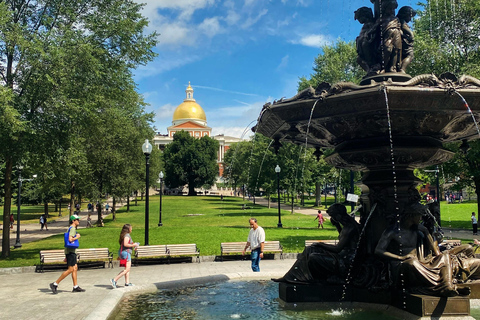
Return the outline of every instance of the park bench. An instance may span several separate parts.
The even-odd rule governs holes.
[[[109,262],[109,266],[113,267],[113,254],[109,252],[109,248],[92,248],[88,249],[77,249],[77,262],[79,267],[82,266],[84,267],[89,266],[101,266],[105,267],[105,262]],[[40,265],[36,269],[37,272],[44,272],[45,268],[52,269],[66,269],[66,261],[64,249],[56,249],[54,250],[40,250]]]
[[[77,249],[76,252],[78,260],[78,267],[95,266],[101,266],[105,267],[106,262],[108,262],[108,267],[113,267],[113,253],[110,252],[108,248],[89,248],[85,249]]]
[[[198,262],[200,262],[199,255],[199,251],[197,248],[196,244],[174,244],[170,245],[158,245],[140,246],[136,248],[134,258],[135,256],[135,265],[138,265],[139,260],[140,261],[156,262],[167,261],[169,264],[172,258],[191,258],[196,256]]]
[[[52,269],[66,269],[65,253],[63,248],[56,250],[41,250],[39,254],[40,254],[40,265],[36,265],[36,272],[44,272],[45,268]]]
[[[333,245],[336,245],[338,241],[336,240],[305,240],[305,247],[311,246],[312,244],[320,242]]]
[[[247,242],[226,242],[221,244],[221,261],[223,261],[224,257],[227,256],[242,254]],[[265,241],[263,250],[264,254],[271,254],[280,253],[280,259],[283,259],[283,248],[279,241]],[[246,253],[251,253],[251,249],[249,247],[246,251]]]
[[[172,244],[167,246],[168,253],[169,257],[168,255],[169,262],[171,258],[191,258],[195,257],[197,258],[197,262],[200,263],[200,257],[199,259],[200,252],[196,245],[197,244]]]

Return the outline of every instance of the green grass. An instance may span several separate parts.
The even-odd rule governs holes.
[[[279,240],[284,247],[284,252],[299,252],[303,251],[305,239],[335,239],[338,234],[335,228],[327,221],[323,230],[318,230],[314,217],[282,211],[282,220],[283,228],[277,228],[278,218],[278,209],[273,205],[271,209],[248,203],[249,209],[245,210],[241,209],[243,202],[241,198],[225,197],[222,202],[219,197],[206,196],[192,197],[164,196],[162,210],[162,227],[158,227],[159,209],[159,196],[150,197],[149,244],[196,243],[202,255],[220,255],[220,242],[246,241],[249,230],[248,217],[256,217],[260,226],[265,229],[267,240]],[[118,240],[121,228],[126,222],[133,225],[132,239],[144,245],[144,202],[139,201],[137,206],[131,206],[131,211],[127,213],[125,207],[117,211],[117,221],[112,221],[111,215],[105,218],[105,227],[78,230],[81,235],[80,244],[82,248],[107,247],[116,255],[119,247]],[[57,235],[42,240],[23,244],[21,249],[11,250],[11,256],[7,259],[0,259],[0,267],[28,266],[38,264],[39,258],[39,250],[46,249],[59,249],[63,247],[63,235]]]
[[[159,196],[152,196],[150,200],[149,244],[196,243],[202,255],[220,255],[220,242],[246,241],[249,229],[248,221],[249,217],[257,218],[259,225],[265,229],[267,240],[279,240],[284,247],[284,252],[299,252],[303,251],[305,239],[335,239],[338,234],[335,228],[327,221],[324,229],[317,229],[317,223],[313,217],[300,214],[292,214],[288,211],[282,211],[282,220],[283,228],[277,228],[278,218],[278,211],[276,203],[272,203],[272,209],[247,203],[250,209],[245,210],[241,209],[243,202],[242,198],[225,197],[222,202],[219,197],[213,196],[186,197],[170,196],[163,196],[162,217],[163,227],[158,227],[159,209]],[[133,225],[132,239],[144,245],[145,225],[144,214],[145,210],[144,201],[139,201],[137,206],[131,206],[130,212],[126,212],[126,206],[117,211],[117,220],[113,222],[111,214],[105,218],[105,228],[80,229],[81,238],[80,243],[82,248],[107,247],[113,252],[115,259],[119,248],[118,239],[121,228],[126,222]],[[39,250],[46,249],[58,249],[63,248],[63,235],[57,235],[41,240],[23,244],[22,248],[11,250],[11,256],[7,259],[0,259],[0,267],[32,266],[39,263]],[[447,204],[441,202],[442,226],[448,228],[471,228],[470,216],[472,211],[476,212],[476,202],[467,202],[460,204]],[[86,225],[84,220],[81,225]]]
[[[455,228],[470,229],[472,228],[471,219],[471,213],[475,212],[478,219],[477,203],[472,201],[466,201],[462,203],[458,203],[448,204],[447,205],[445,201],[441,201],[441,223],[442,227],[447,228]]]

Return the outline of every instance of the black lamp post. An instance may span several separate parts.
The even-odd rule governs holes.
[[[142,146],[142,150],[145,156],[146,160],[146,176],[145,180],[146,186],[146,193],[145,214],[145,245],[149,245],[149,158],[152,151],[152,146],[149,142],[147,138]]]
[[[14,244],[14,248],[18,248],[22,247],[22,246],[20,242],[20,223],[21,203],[21,192],[22,182],[25,181],[30,181],[34,179],[23,179],[21,177],[21,172],[23,168],[24,167],[20,165],[17,167],[19,172],[18,185],[17,206],[17,226],[16,243]],[[37,175],[33,175],[33,178],[37,178]]]
[[[275,168],[275,171],[277,175],[277,192],[278,200],[277,198],[278,208],[278,222],[277,226],[278,228],[282,228],[283,226],[281,222],[281,212],[280,193],[280,173],[281,169],[278,164]]]
[[[160,198],[159,215],[159,221],[158,226],[162,226],[162,203],[163,185],[163,181],[164,175],[162,170],[159,174],[160,186]]]

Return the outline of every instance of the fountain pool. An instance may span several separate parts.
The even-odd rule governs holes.
[[[109,320],[132,319],[183,319],[187,320],[236,319],[324,319],[328,320],[335,319],[367,319],[371,320],[382,319],[401,319],[402,315],[398,317],[392,316],[390,311],[388,315],[382,310],[372,310],[359,307],[352,308],[343,306],[340,302],[336,303],[334,309],[328,308],[321,310],[312,310],[296,308],[290,309],[284,308],[278,298],[278,284],[270,281],[229,281],[219,283],[165,290],[161,290],[156,293],[127,297],[120,302],[121,309],[114,315]],[[480,320],[480,309],[472,309],[472,316]]]

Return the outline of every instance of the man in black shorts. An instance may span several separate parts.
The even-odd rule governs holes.
[[[50,287],[53,293],[57,295],[58,284],[66,277],[70,274],[72,275],[73,284],[73,288],[72,292],[84,292],[85,290],[79,287],[77,283],[77,261],[76,248],[71,248],[65,247],[65,252],[68,269],[64,272],[61,275],[54,283],[50,283]],[[79,239],[81,235],[76,232],[76,229],[79,224],[79,217],[76,215],[71,215],[70,218],[70,226],[68,231],[69,233],[69,242],[73,242]]]

